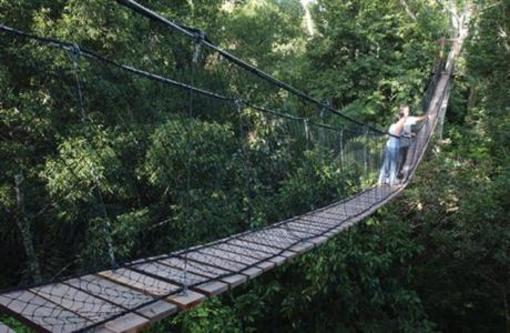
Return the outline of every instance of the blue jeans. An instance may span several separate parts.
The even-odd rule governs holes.
[[[399,153],[399,144],[398,139],[394,138],[390,138],[387,143],[384,154],[384,161],[381,168],[378,183],[381,184],[388,183],[391,185],[395,185],[397,178],[397,168]]]

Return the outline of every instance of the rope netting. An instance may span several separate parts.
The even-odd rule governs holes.
[[[5,290],[0,296],[0,309],[42,330],[63,332],[89,330],[123,316],[134,315],[136,320],[151,319],[150,310],[171,295],[189,295],[211,282],[250,278],[258,272],[261,263],[276,262],[297,247],[314,243],[381,204],[398,191],[398,187],[376,186],[387,135],[374,127],[355,121],[285,84],[250,70],[206,39],[201,32],[182,28],[185,32],[154,27],[151,48],[165,47],[173,51],[164,58],[147,59],[147,53],[141,53],[137,64],[125,64],[121,57],[111,59],[73,43],[35,36],[1,25],[2,63],[9,65],[9,74],[23,73],[24,79],[11,86],[0,106],[13,114],[12,120],[0,120],[0,128],[10,128],[18,122],[34,128],[30,151],[22,150],[7,158],[13,162],[24,160],[38,166],[36,174],[26,170],[25,191],[28,211],[39,212],[29,219],[42,280],[36,282],[32,271],[23,271],[25,264],[8,257],[2,258],[10,271],[21,272],[4,284]],[[409,148],[407,167],[413,172],[421,159],[435,124],[436,113],[418,131]],[[429,85],[421,105],[424,111],[439,112],[429,104],[437,92],[443,68],[440,63]],[[6,235],[2,247],[23,250],[21,237]],[[15,228],[14,219],[7,215],[7,221]],[[7,85],[14,83],[8,78],[0,78]],[[50,225],[44,222],[52,219],[56,222]]]

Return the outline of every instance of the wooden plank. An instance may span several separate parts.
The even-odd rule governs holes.
[[[312,217],[320,219],[319,223],[324,224],[335,224],[350,216],[349,212],[347,211],[347,207],[345,203],[340,206],[319,212],[313,214],[309,214],[303,217],[305,220]]]
[[[161,300],[159,300],[154,303],[144,306],[137,310],[136,309],[136,313],[141,315],[150,320],[150,323],[153,323],[169,316],[177,312],[178,310],[177,306]]]
[[[1,322],[0,323],[0,333],[15,333],[15,331],[10,328],[6,325]]]
[[[265,261],[258,264],[257,263],[257,267],[261,268],[264,272],[266,272],[270,270],[276,266],[276,263],[269,261]]]
[[[168,256],[168,254],[163,254],[159,255],[149,257],[143,258],[142,258],[128,262],[130,266],[133,265],[147,262],[148,261],[156,261],[167,258]]]
[[[293,228],[293,229],[300,228],[306,228],[307,233],[312,233],[316,235],[319,234],[325,230],[323,229],[332,228],[330,227],[336,224],[333,222],[325,224],[326,223],[318,223],[308,220],[304,217],[285,224],[286,227]]]
[[[260,260],[255,259],[241,255],[229,252],[224,251],[216,248],[202,248],[199,253],[213,256],[222,260],[235,262],[241,265],[241,269],[240,273],[246,275],[251,279],[256,277],[260,275],[263,271],[262,269],[255,266],[246,268],[250,265],[254,265],[259,264]],[[243,261],[246,264],[242,264]]]
[[[178,293],[167,298],[167,300],[173,303],[182,309],[188,309],[193,307],[201,303],[207,298],[204,294],[190,290],[186,290],[188,291]]]
[[[208,254],[196,252],[191,252],[186,255],[188,258],[201,263],[224,269],[232,273],[236,273],[246,268],[246,265],[224,259],[219,258]]]
[[[233,288],[243,283],[247,280],[247,277],[239,274],[232,274],[231,272],[199,262],[195,261],[191,258],[187,260],[186,269],[195,274],[205,276],[209,278],[218,278],[218,280],[225,283],[229,285],[230,288]],[[184,269],[185,260],[180,258],[171,258],[158,262],[180,269]],[[206,289],[205,292],[209,292]],[[201,292],[203,291],[196,289]]]
[[[295,242],[294,240],[285,239],[281,238],[276,238],[266,233],[258,232],[252,233],[247,235],[240,238],[240,240],[254,243],[262,245],[268,247],[276,248],[280,250],[280,251],[285,250]]]
[[[161,260],[157,262],[180,270],[181,271],[185,269],[190,272],[194,274],[209,278],[215,278],[222,275],[229,274],[229,271],[224,270],[219,268],[196,262],[190,259],[186,260],[183,258],[170,258],[168,259]]]
[[[306,218],[308,219],[299,220],[301,221],[295,224],[301,224],[304,226],[315,228],[321,228],[321,233],[326,232],[324,231],[330,230],[336,227],[345,221],[345,218],[344,220],[332,223],[328,223],[318,222],[317,219],[313,218]]]
[[[267,243],[277,242],[274,239],[270,238],[262,238],[252,237],[249,239],[247,238],[242,240],[243,242],[250,243],[256,246],[261,246],[265,247],[272,246]],[[276,256],[282,256],[286,258],[291,258],[295,256],[295,254],[288,250],[288,247],[292,245],[292,244],[296,242],[288,242],[287,248],[282,248],[276,249],[275,254],[274,252],[273,257]]]
[[[217,247],[212,247],[210,248],[204,248],[199,251],[201,253],[210,255],[226,260],[238,263],[242,265],[251,265],[260,262],[260,259],[257,259],[250,256],[247,256],[232,252],[220,249]]]
[[[224,277],[220,280],[223,281],[229,284],[230,288],[231,289],[232,289],[242,284],[247,281],[248,278],[246,276],[239,274],[233,274],[233,275],[225,277]]]
[[[334,219],[334,214],[338,214],[342,216],[350,215],[363,206],[362,203],[368,202],[368,197],[362,196],[358,196],[348,200],[333,208],[327,209],[323,211],[319,212],[313,212],[312,215],[327,218]]]
[[[254,258],[260,261],[268,258],[272,256],[272,254],[269,254],[265,252],[258,251],[258,250],[247,247],[245,247],[228,243],[224,243],[216,245],[212,248],[217,248],[225,251],[239,254],[245,256],[249,257]]]
[[[270,229],[270,233],[269,231],[263,235],[263,239],[272,242],[277,242],[281,244],[286,244],[285,250],[294,251],[290,248],[298,243],[307,242],[308,237],[309,238],[313,236],[309,235],[303,234],[296,232],[291,233],[287,230],[283,229]]]
[[[236,244],[241,244],[248,248],[252,248],[256,249],[260,251],[272,252],[272,256],[267,259],[266,261],[274,263],[278,266],[291,259],[296,256],[295,252],[279,249],[271,247],[257,243],[254,243],[245,239],[244,240],[236,239],[229,241]]]
[[[192,289],[197,291],[208,296],[214,296],[224,292],[228,290],[229,288],[229,284],[224,282],[216,281],[210,281],[212,282],[207,282],[203,284],[201,284],[191,288]]]
[[[208,280],[205,276],[199,275],[193,273],[188,270],[183,270],[174,268],[167,265],[162,264],[158,262],[151,262],[153,263],[140,264],[132,267],[132,268],[148,274],[153,275],[157,278],[162,280],[171,282],[177,284],[181,286],[187,286],[198,283],[204,282]]]
[[[302,232],[297,231],[289,230],[285,228],[285,224],[280,227],[276,228],[269,228],[267,229],[268,235],[279,238],[291,239],[291,240],[295,241],[310,237],[310,235]]]
[[[322,232],[312,229],[305,229],[301,227],[301,228],[297,225],[295,225],[285,224],[281,226],[281,228],[292,234],[298,234],[307,235],[302,238],[308,238],[316,236],[320,234]]]
[[[119,269],[114,271],[107,271],[99,273],[100,275],[118,283],[126,285],[146,293],[156,296],[163,296],[175,292],[175,294],[167,296],[166,300],[174,304],[183,309],[187,309],[203,301],[206,297],[205,295],[189,290],[184,294],[176,292],[181,288],[173,284],[147,276],[143,274],[125,269]],[[153,263],[150,269],[154,269],[157,267],[164,269],[170,267],[159,264],[159,266]]]
[[[88,275],[77,279],[73,279],[65,282],[68,284],[80,289],[101,297],[117,305],[126,309],[131,309],[138,308],[135,313],[148,319],[151,323],[171,315],[177,312],[177,306],[163,301],[156,301],[154,304],[154,298],[138,291],[113,282],[99,276],[92,275]],[[153,301],[153,303],[143,306],[143,305]]]
[[[121,267],[121,269],[99,272],[98,275],[117,283],[134,289],[146,294],[157,297],[167,295],[177,291],[181,288],[176,285],[127,269]]]
[[[283,256],[287,256],[290,259],[294,257],[298,254],[302,252],[302,247],[304,246],[299,244],[308,244],[308,246],[312,246],[313,248],[313,243],[311,243],[308,239],[306,240],[298,241],[294,241],[288,245],[285,249],[284,253],[280,254]],[[269,241],[277,241],[273,239]],[[295,254],[291,253],[294,252]],[[259,240],[262,241],[264,240]]]
[[[311,222],[304,220],[297,220],[288,224],[288,226],[292,228],[303,229],[308,231],[312,231],[316,234],[320,234],[334,226],[334,224],[319,224]]]
[[[91,295],[73,287],[62,283],[59,283],[30,289],[31,292],[72,312],[81,317],[88,319],[90,322],[95,323],[100,322],[110,317],[116,316],[126,311],[124,309],[104,300]]]
[[[110,302],[115,304],[120,307],[127,309],[133,309],[154,300],[154,298],[141,292],[96,275],[87,275],[82,277],[68,280],[65,283],[86,292],[96,295],[101,298],[106,299]]]
[[[305,218],[313,216],[317,216],[322,217],[326,220],[333,222],[337,221],[338,219],[339,218],[343,215],[346,202],[343,202],[339,204],[322,210],[318,210],[309,212],[301,216]]]
[[[352,220],[348,220],[341,225],[336,228],[325,234],[326,237],[330,238],[335,236],[350,226],[349,221],[351,221]]]
[[[277,267],[281,265],[287,261],[292,259],[293,257],[297,255],[295,252],[288,252],[293,254],[293,256],[292,257],[278,256],[274,257],[268,260],[271,262],[275,263]]]
[[[319,216],[311,215],[309,216],[303,217],[303,218],[299,220],[307,223],[330,227],[337,225],[343,221],[344,220],[348,218],[348,216],[342,216],[342,219],[335,220],[326,218],[323,216]]]
[[[72,332],[86,327],[92,324],[90,321],[71,312],[43,298],[28,291],[17,291],[0,295],[0,306],[9,313],[17,316],[27,324],[43,332],[52,332],[61,333]]]
[[[346,202],[344,206],[349,215],[352,216],[358,215],[364,211],[365,210],[366,210],[370,203],[361,201],[362,200],[358,198],[353,200]]]
[[[256,238],[260,240],[260,239],[264,239],[270,242],[271,246],[281,248],[279,249],[284,249],[289,246],[289,244],[295,243],[301,239],[296,235],[291,235],[283,233],[275,228],[267,228],[269,229],[264,229],[251,234],[246,236],[247,238],[251,236]]]
[[[237,238],[229,241],[229,244],[232,244],[240,246],[244,248],[253,249],[263,253],[268,253],[266,254],[273,255],[278,254],[283,250],[276,248],[267,246],[250,242],[246,241],[247,240],[238,239]]]
[[[314,246],[314,244],[306,242],[301,242],[291,247],[290,250],[294,251],[301,254],[313,248]]]
[[[287,259],[291,259],[296,256],[295,252],[284,250],[257,243],[254,243],[250,240],[234,239],[228,242],[231,243],[242,245],[243,247],[255,249],[259,251],[264,251],[267,253],[271,253],[271,257],[266,260],[274,263],[278,266],[284,263]]]
[[[319,227],[329,227],[337,225],[347,218],[349,216],[345,214],[339,215],[341,214],[336,214],[335,217],[331,217],[330,213],[323,212],[317,215],[310,215],[304,216],[295,222],[310,224]]]
[[[258,267],[254,266],[240,272],[243,274],[247,275],[250,279],[254,279],[254,278],[259,276],[260,275],[264,272],[264,270]]]
[[[290,224],[286,224],[286,226],[285,227],[290,229],[293,230],[301,232],[306,233],[310,236],[307,237],[312,237],[317,236],[323,233],[324,227],[321,231],[316,228],[310,227],[310,225],[305,225],[294,222],[295,223]]]
[[[321,236],[310,240],[310,242],[314,244],[316,246],[320,245],[328,241],[329,239],[330,238],[325,236]]]

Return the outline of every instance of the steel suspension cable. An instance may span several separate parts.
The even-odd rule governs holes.
[[[347,120],[360,126],[365,127],[380,134],[385,134],[392,135],[375,127],[357,120],[337,110],[331,106],[312,97],[300,90],[276,78],[239,58],[211,42],[207,38],[203,38],[203,45],[215,51],[229,61],[264,80],[289,92],[297,96]],[[191,38],[195,39],[206,35],[198,29],[192,29],[184,27],[133,0],[115,0],[120,4],[153,21],[158,22]]]
[[[99,200],[104,221],[101,225],[103,234],[106,242],[108,255],[112,268],[118,267],[117,266],[113,244],[112,233],[112,229],[109,216],[104,199],[103,195],[100,188],[100,182],[94,166],[89,160],[89,165],[95,191]],[[87,127],[92,121],[86,113],[85,109],[80,77],[79,70],[79,58],[81,53],[79,48],[77,45],[73,45],[73,47],[68,51],[73,65],[73,74],[75,78],[75,85],[77,93],[77,97],[80,110],[82,116],[81,121]],[[89,145],[91,144],[87,141]]]
[[[191,91],[201,95],[219,100],[235,103],[239,101],[248,106],[260,112],[270,113],[284,117],[303,121],[306,119],[308,124],[312,124],[316,126],[333,129],[338,131],[347,130],[356,133],[363,133],[358,131],[341,128],[336,128],[330,125],[312,121],[306,118],[283,113],[260,106],[255,105],[246,100],[236,97],[230,97],[178,81],[144,70],[132,66],[119,63],[95,52],[82,47],[77,44],[49,37],[43,37],[10,27],[0,23],[0,32],[6,32],[21,37],[33,40],[54,47],[60,48],[64,50],[72,52],[78,46],[81,56],[104,63],[144,78],[156,81],[176,87],[184,90]],[[376,134],[387,134],[377,130]],[[206,40],[203,39],[202,44]],[[197,40],[196,36],[193,37]]]

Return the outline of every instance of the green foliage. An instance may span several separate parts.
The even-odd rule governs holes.
[[[345,197],[347,194],[355,192],[359,184],[353,184],[353,179],[359,179],[355,174],[354,168],[350,169],[343,169],[341,164],[334,160],[330,152],[325,152],[318,149],[305,151],[303,161],[289,177],[289,178],[283,181],[280,191],[279,207],[283,207],[285,211],[295,211],[299,208],[305,207],[309,210],[315,208],[339,197]]]
[[[441,33],[440,29],[444,24],[444,17],[436,6],[418,1],[415,10],[416,20],[411,19],[403,10],[401,1],[350,1],[339,4],[336,0],[320,0],[314,7],[314,17],[319,32],[309,44],[308,52],[310,71],[313,75],[308,75],[313,85],[310,87],[315,94],[324,98],[330,98],[336,107],[343,107],[354,103],[358,106],[353,113],[365,120],[379,122],[391,119],[395,106],[402,102],[416,103],[424,86],[435,58],[435,42]]]
[[[300,25],[303,13],[302,9],[297,1],[287,1],[265,0],[259,1],[249,0],[241,3],[237,6],[233,6],[228,16],[228,27],[226,40],[236,40],[234,52],[244,59],[250,60],[259,67],[270,72],[271,74],[279,76],[293,72],[291,68],[294,56],[299,55],[303,48],[303,32]]]
[[[31,333],[34,331],[18,321],[11,317],[0,315],[0,321],[5,324],[7,325],[18,333]]]
[[[176,191],[184,189],[187,184],[186,175],[181,171],[186,170],[193,188],[199,187],[203,188],[228,183],[233,170],[229,162],[235,152],[235,139],[234,134],[230,126],[193,120],[172,120],[155,129],[141,173],[148,178],[149,183],[160,188],[166,188],[170,191]]]
[[[16,205],[14,175],[25,175],[26,216],[32,225],[35,247],[46,277],[108,265],[108,237],[119,261],[167,252],[267,224],[315,208],[369,186],[375,165],[361,165],[359,156],[366,154],[371,164],[377,163],[382,141],[344,133],[342,139],[315,128],[305,132],[303,122],[288,122],[244,106],[240,109],[195,96],[190,110],[190,92],[169,88],[81,58],[77,64],[88,122],[82,124],[72,63],[67,53],[2,35],[0,61],[0,245],[1,254],[0,286],[13,285],[28,275],[20,236],[14,224]],[[320,248],[224,296],[211,299],[198,308],[153,326],[152,331],[221,332],[366,332],[499,331],[508,330],[510,278],[508,274],[510,237],[507,211],[510,186],[508,48],[509,2],[492,3],[472,22],[472,35],[458,69],[444,137],[419,172],[415,185],[394,204],[380,210],[376,216],[336,237]],[[215,42],[266,71],[326,101],[355,118],[386,125],[400,102],[409,102],[415,110],[438,53],[436,40],[447,32],[443,5],[423,0],[349,1],[318,0],[310,6],[317,33],[309,37],[302,26],[304,12],[298,1],[263,0],[229,1],[174,1],[170,7],[165,1],[150,0],[143,3],[184,24],[204,29]],[[122,62],[190,83],[193,42],[108,1],[0,1],[0,21],[42,35],[65,38]],[[195,69],[194,84],[286,112],[337,125],[346,123],[226,64],[223,60],[203,50]],[[345,154],[320,148],[320,140],[342,140]],[[1,318],[22,333],[25,329],[11,318]]]
[[[212,299],[207,301],[204,305],[193,310],[188,314],[178,316],[173,322],[176,324],[181,325],[184,331],[201,333],[216,332],[220,333],[221,332],[238,333],[242,332],[241,324],[237,319],[235,310],[231,308],[217,306],[220,304],[218,299]],[[165,332],[166,326],[162,325],[161,329],[155,328],[153,332]]]
[[[94,188],[98,185],[98,190],[105,193],[111,193],[115,192],[121,194],[121,189],[115,181],[114,177],[119,174],[121,163],[114,148],[117,140],[112,136],[103,131],[94,136],[93,142],[89,142],[87,138],[82,136],[74,137],[63,141],[58,148],[58,158],[48,160],[43,175],[47,180],[49,192],[52,195],[63,198],[72,203],[79,201],[85,201],[91,197]]]

